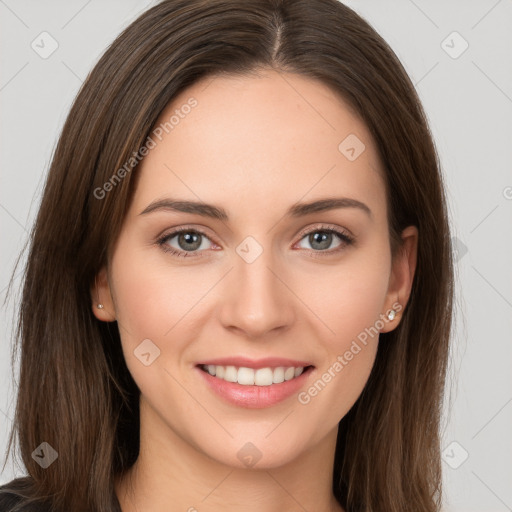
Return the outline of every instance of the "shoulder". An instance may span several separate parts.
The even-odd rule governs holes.
[[[27,503],[27,492],[31,487],[31,477],[20,477],[4,484],[0,485],[0,512],[48,512],[50,509],[41,504]]]

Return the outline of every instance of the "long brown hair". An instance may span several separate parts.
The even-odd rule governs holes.
[[[100,323],[91,312],[91,286],[100,268],[107,265],[133,193],[136,166],[99,200],[97,192],[143,146],[162,110],[177,94],[201,78],[221,74],[248,74],[259,68],[270,68],[318,79],[338,93],[367,124],[379,153],[385,174],[392,256],[400,247],[400,233],[406,226],[417,225],[419,233],[417,265],[410,298],[397,329],[381,335],[375,366],[360,397],[340,423],[334,463],[333,493],[348,512],[362,511],[373,512],[438,511],[441,505],[440,423],[452,318],[453,264],[446,201],[440,165],[426,117],[412,83],[392,50],[365,20],[336,0],[165,0],[144,13],[115,39],[86,79],[73,104],[54,153],[38,215],[31,234],[16,335],[16,349],[21,348],[19,390],[8,454],[17,435],[21,459],[29,474],[19,485],[29,502],[50,502],[56,510],[120,510],[114,492],[114,478],[130,467],[139,455],[139,391],[124,362],[117,323]],[[30,455],[44,440],[58,451],[58,462],[43,470]]]

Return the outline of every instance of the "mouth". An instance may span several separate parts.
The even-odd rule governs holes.
[[[244,386],[257,386],[261,387],[278,385],[288,381],[295,380],[303,374],[311,371],[314,367],[313,365],[301,366],[278,366],[276,367],[270,366],[258,368],[253,368],[241,366],[230,365],[200,364],[196,366],[204,372],[215,378],[226,382],[238,384]]]
[[[315,369],[314,365],[296,366],[264,366],[264,364],[277,364],[285,362],[281,360],[272,362],[244,362],[257,367],[214,364],[197,364],[195,369],[202,382],[217,396],[222,400],[237,407],[252,409],[260,409],[270,407],[289,399],[299,392],[313,376]],[[304,362],[293,361],[294,364],[300,364]],[[291,361],[287,360],[287,364],[291,364]],[[228,362],[224,360],[217,363]]]

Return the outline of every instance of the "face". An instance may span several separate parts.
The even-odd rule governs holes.
[[[118,320],[126,364],[141,391],[141,423],[159,439],[178,439],[184,447],[236,468],[247,465],[247,456],[259,458],[258,467],[276,467],[295,460],[336,434],[338,424],[361,394],[373,366],[378,344],[378,333],[395,329],[409,295],[414,267],[415,228],[407,229],[403,238],[412,249],[394,263],[391,259],[384,180],[377,153],[367,128],[340,98],[320,82],[296,75],[266,71],[258,77],[218,77],[198,82],[175,98],[162,115],[155,128],[175,116],[166,130],[153,131],[151,148],[139,167],[137,187],[109,265],[99,275],[95,299],[106,306],[94,313],[102,320]],[[398,313],[393,321],[384,316],[394,306]],[[207,362],[218,376],[212,376],[201,366]],[[326,209],[325,199],[343,200]],[[250,383],[256,378],[256,385],[227,382],[232,379]],[[201,202],[202,208],[176,202]]]

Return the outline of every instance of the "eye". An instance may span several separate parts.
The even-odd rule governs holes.
[[[157,244],[166,252],[179,257],[202,257],[202,252],[208,248],[208,242],[213,243],[205,233],[195,228],[182,227],[176,229],[157,240]],[[337,253],[347,246],[352,245],[354,241],[354,237],[339,229],[321,225],[300,234],[301,238],[299,242],[301,248],[307,248],[302,245],[303,241],[309,243],[311,247],[310,254],[314,256],[326,256]],[[338,241],[332,250],[332,243]]]
[[[302,234],[300,244],[304,242],[309,243],[313,253],[326,253],[324,254],[315,254],[315,256],[320,255],[330,255],[339,252],[346,246],[353,244],[354,238],[347,233],[341,230],[323,226],[316,226],[314,229]],[[338,241],[333,250],[326,250],[332,248],[332,243],[337,241]],[[307,248],[302,245],[299,245],[300,247]]]
[[[180,257],[198,256],[196,252],[209,248],[205,241],[209,239],[205,233],[196,229],[188,228],[176,228],[174,231],[160,238],[157,242],[164,251]],[[174,239],[177,239],[172,243],[177,244],[177,247],[170,242]]]

